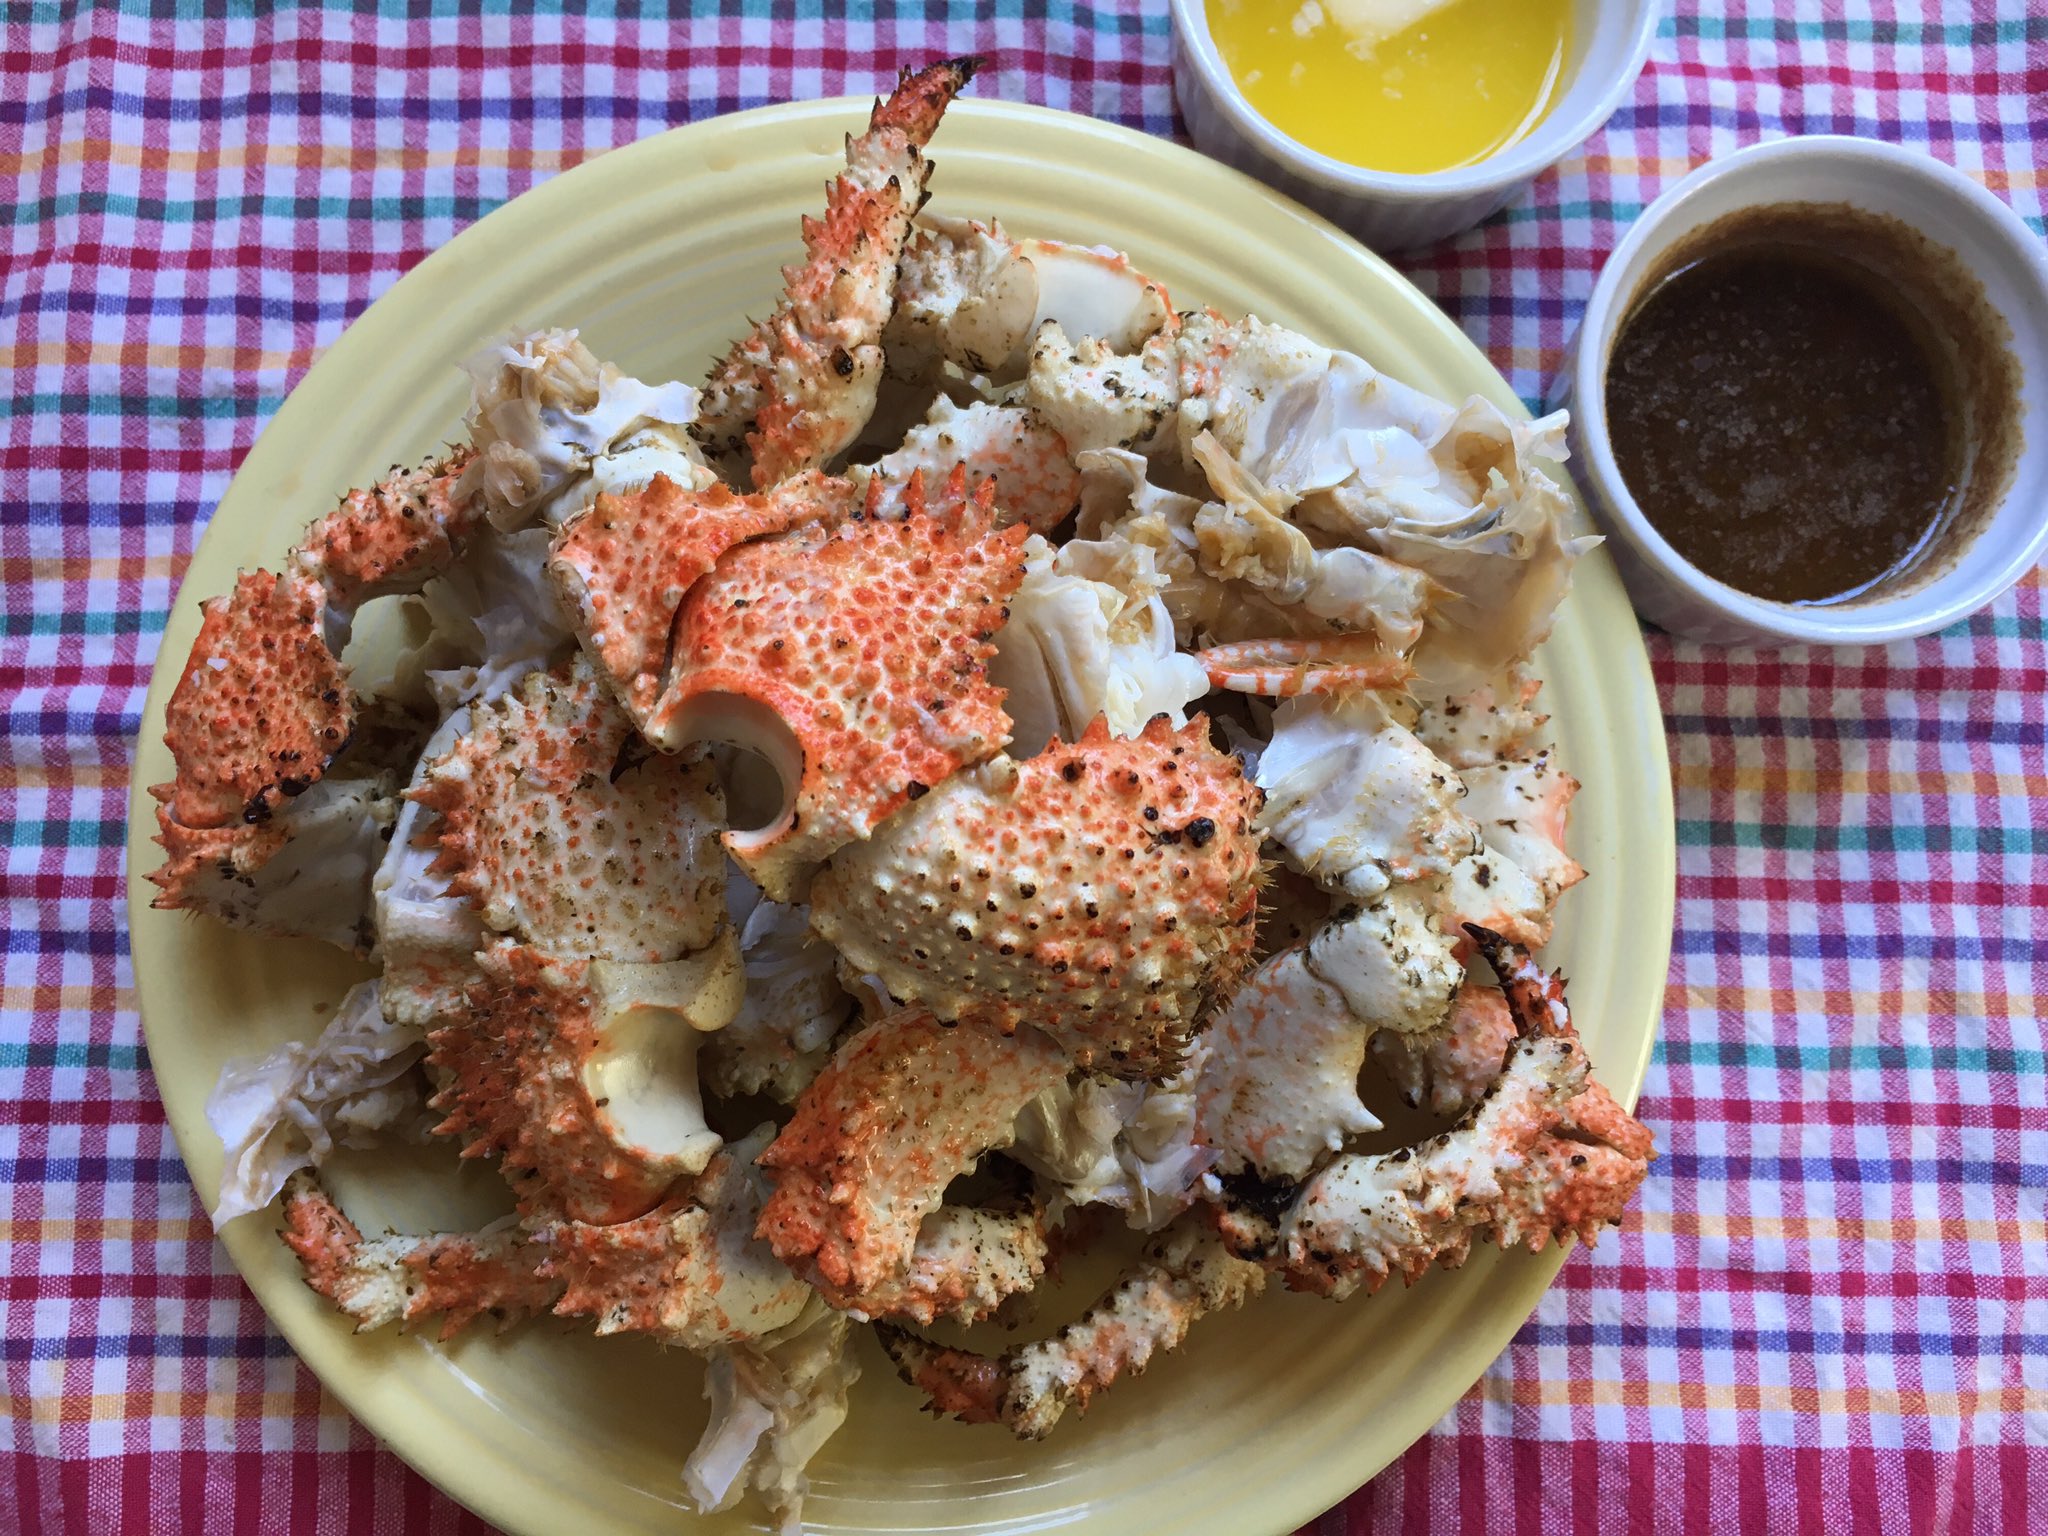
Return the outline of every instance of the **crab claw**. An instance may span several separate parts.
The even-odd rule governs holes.
[[[1029,1030],[1007,1038],[986,1024],[944,1025],[923,1010],[902,1010],[879,1019],[849,1040],[803,1093],[788,1124],[759,1160],[776,1186],[762,1211],[759,1231],[783,1260],[800,1270],[834,1305],[864,1311],[867,1293],[898,1289],[912,1267],[921,1225],[940,1208],[947,1185],[992,1149],[1008,1143],[1019,1112],[1038,1094],[1066,1076],[1066,1063],[1050,1041]]]
[[[309,1171],[291,1174],[285,1189],[283,1241],[300,1260],[307,1285],[356,1321],[358,1332],[439,1315],[439,1337],[445,1341],[487,1311],[505,1322],[545,1311],[559,1295],[562,1285],[538,1272],[542,1254],[511,1220],[483,1232],[365,1239]]]
[[[874,411],[883,362],[881,336],[892,306],[898,264],[931,169],[921,152],[948,104],[970,79],[977,61],[957,58],[903,76],[896,92],[873,111],[867,133],[847,141],[847,170],[829,187],[825,214],[802,225],[806,260],[784,269],[786,290],[783,304],[727,355],[706,387],[693,434],[715,452],[734,453],[743,439],[753,456],[752,481],[760,489],[805,469],[822,466],[851,444]]]
[[[670,683],[646,729],[650,739],[672,750],[694,739],[724,740],[761,754],[776,771],[784,791],[783,813],[759,829],[726,833],[725,845],[774,900],[799,900],[816,864],[960,769],[997,753],[1011,725],[985,672],[1008,599],[1023,579],[1025,526],[994,530],[986,495],[896,522],[852,521],[731,548],[688,593],[676,622]]]
[[[345,670],[325,639],[327,594],[310,578],[244,572],[231,595],[208,600],[190,659],[166,708],[166,739],[176,764],[175,781],[153,787],[166,863],[147,877],[160,888],[154,907],[202,911],[259,931],[316,936],[347,948],[369,948],[369,885],[395,812],[388,776],[329,781],[326,774],[354,737],[359,706]]]
[[[1215,689],[1280,698],[1397,687],[1406,682],[1414,670],[1405,658],[1384,648],[1376,634],[1353,633],[1321,638],[1273,638],[1214,646],[1195,653]]]
[[[1527,951],[1485,928],[1467,927],[1497,972],[1516,1033],[1498,1074],[1470,1113],[1454,1129],[1413,1148],[1378,1154],[1348,1154],[1327,1164],[1301,1190],[1275,1224],[1239,1211],[1222,1218],[1240,1252],[1252,1244],[1283,1271],[1290,1286],[1341,1299],[1359,1288],[1374,1291],[1396,1271],[1412,1281],[1433,1264],[1456,1268],[1478,1239],[1538,1250],[1572,1233],[1591,1243],[1602,1226],[1618,1220],[1654,1152],[1651,1134],[1593,1081],[1558,979],[1535,966]]]
[[[1209,1005],[1230,992],[1251,957],[1260,874],[1258,837],[1251,827],[1261,799],[1236,759],[1213,748],[1203,716],[1176,732],[1162,715],[1135,737],[1113,738],[1099,716],[1072,746],[1057,741],[1023,764],[1005,759],[948,781],[858,845],[840,851],[813,884],[812,923],[858,973],[874,973],[892,996],[922,1004],[943,1019],[980,1020],[1007,1031],[1029,1023],[1051,1034],[1078,1062],[1119,1076],[1148,1077],[1167,1073]]]
[[[469,1015],[430,1033],[428,1062],[445,1084],[430,1103],[447,1116],[435,1130],[464,1139],[464,1157],[498,1154],[526,1213],[604,1224],[627,1220],[651,1209],[678,1178],[702,1171],[722,1140],[705,1122],[697,1081],[696,1053],[701,1031],[717,1028],[737,1010],[740,987],[739,955],[728,929],[724,940],[698,956],[660,966],[558,959],[506,941],[478,956],[485,980],[471,991]]]

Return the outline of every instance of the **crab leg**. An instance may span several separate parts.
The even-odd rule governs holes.
[[[1217,1233],[1192,1214],[1183,1217],[1148,1244],[1140,1262],[1076,1322],[1051,1339],[1024,1345],[997,1357],[936,1345],[888,1324],[877,1324],[877,1334],[906,1382],[928,1393],[931,1409],[973,1423],[1002,1422],[1021,1439],[1044,1439],[1070,1406],[1084,1413],[1094,1395],[1125,1375],[1141,1374],[1154,1356],[1178,1346],[1195,1320],[1239,1304],[1262,1290],[1267,1276],[1259,1265],[1233,1256]]]
[[[1196,653],[1215,688],[1285,699],[1300,695],[1398,687],[1407,681],[1413,669],[1404,657],[1386,650],[1374,634],[1354,633],[1321,638],[1273,638],[1213,646]]]
[[[506,1321],[546,1311],[561,1292],[562,1284],[540,1273],[542,1254],[516,1224],[480,1233],[365,1239],[310,1172],[301,1169],[290,1177],[285,1188],[283,1241],[300,1259],[308,1285],[356,1321],[358,1332],[438,1314],[442,1319],[439,1338],[449,1338],[487,1311]]]
[[[1534,965],[1525,950],[1475,925],[1469,931],[1496,968],[1517,1034],[1501,1073],[1476,1108],[1455,1128],[1412,1149],[1336,1158],[1300,1190],[1276,1222],[1241,1207],[1224,1211],[1218,1221],[1235,1251],[1257,1256],[1282,1271],[1289,1286],[1341,1299],[1361,1288],[1375,1292],[1397,1270],[1411,1282],[1433,1264],[1461,1265],[1475,1239],[1539,1249],[1571,1232],[1590,1244],[1603,1224],[1614,1222],[1644,1174],[1653,1151],[1651,1134],[1593,1083],[1558,980]]]
[[[829,187],[824,217],[803,222],[806,261],[785,268],[785,302],[725,357],[705,389],[693,433],[714,452],[735,453],[743,440],[751,451],[753,484],[763,489],[801,470],[822,466],[852,443],[873,412],[884,360],[880,337],[893,305],[897,270],[914,214],[923,201],[930,168],[921,151],[953,97],[968,83],[979,61],[963,57],[904,74],[894,95],[875,106],[866,134],[847,140],[847,170]]]

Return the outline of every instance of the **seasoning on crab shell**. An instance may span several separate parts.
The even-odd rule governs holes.
[[[1251,826],[1261,800],[1237,759],[1211,746],[1205,716],[1176,731],[1162,715],[1136,737],[1114,738],[1099,718],[1071,745],[1057,742],[1022,764],[1007,759],[950,780],[831,861],[813,885],[812,925],[858,972],[875,974],[892,995],[927,1006],[942,1018],[987,1021],[1007,1031],[1029,1024],[1047,1032],[1081,1064],[1124,1078],[1168,1074],[1209,1006],[1232,992],[1251,957],[1261,873],[1258,836]]]

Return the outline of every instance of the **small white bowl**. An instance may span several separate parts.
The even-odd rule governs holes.
[[[1452,170],[1422,175],[1367,170],[1308,148],[1281,132],[1255,110],[1225,66],[1210,33],[1204,0],[1172,0],[1174,85],[1177,100],[1195,146],[1210,156],[1236,166],[1318,210],[1378,251],[1420,247],[1470,227],[1501,208],[1520,187],[1578,146],[1617,109],[1642,69],[1660,20],[1661,0],[1575,0],[1570,50],[1558,99],[1530,133],[1484,160]]]
[[[1647,209],[1605,263],[1551,395],[1551,405],[1571,410],[1572,467],[1599,520],[1638,613],[1672,633],[1726,645],[1875,644],[1931,633],[1972,614],[2012,585],[2048,553],[2048,250],[2009,207],[1969,177],[1922,153],[1871,140],[1822,136],[1777,141],[1740,150],[1696,170]],[[2019,374],[2011,478],[1997,504],[1950,533],[1911,567],[1857,598],[1822,604],[1788,604],[1755,597],[1706,575],[1680,556],[1644,516],[1621,477],[1609,440],[1605,406],[1606,371],[1615,335],[1664,255],[1688,235],[1740,210],[1794,203],[1841,204],[1894,218],[1954,254],[1982,286],[1985,301],[2010,331],[2009,349]]]

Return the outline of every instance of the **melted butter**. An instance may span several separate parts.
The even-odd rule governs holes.
[[[1283,133],[1315,150],[1364,168],[1421,174],[1471,164],[1519,140],[1539,122],[1560,93],[1570,25],[1571,0],[1206,0],[1210,29],[1224,62],[1255,109]]]

